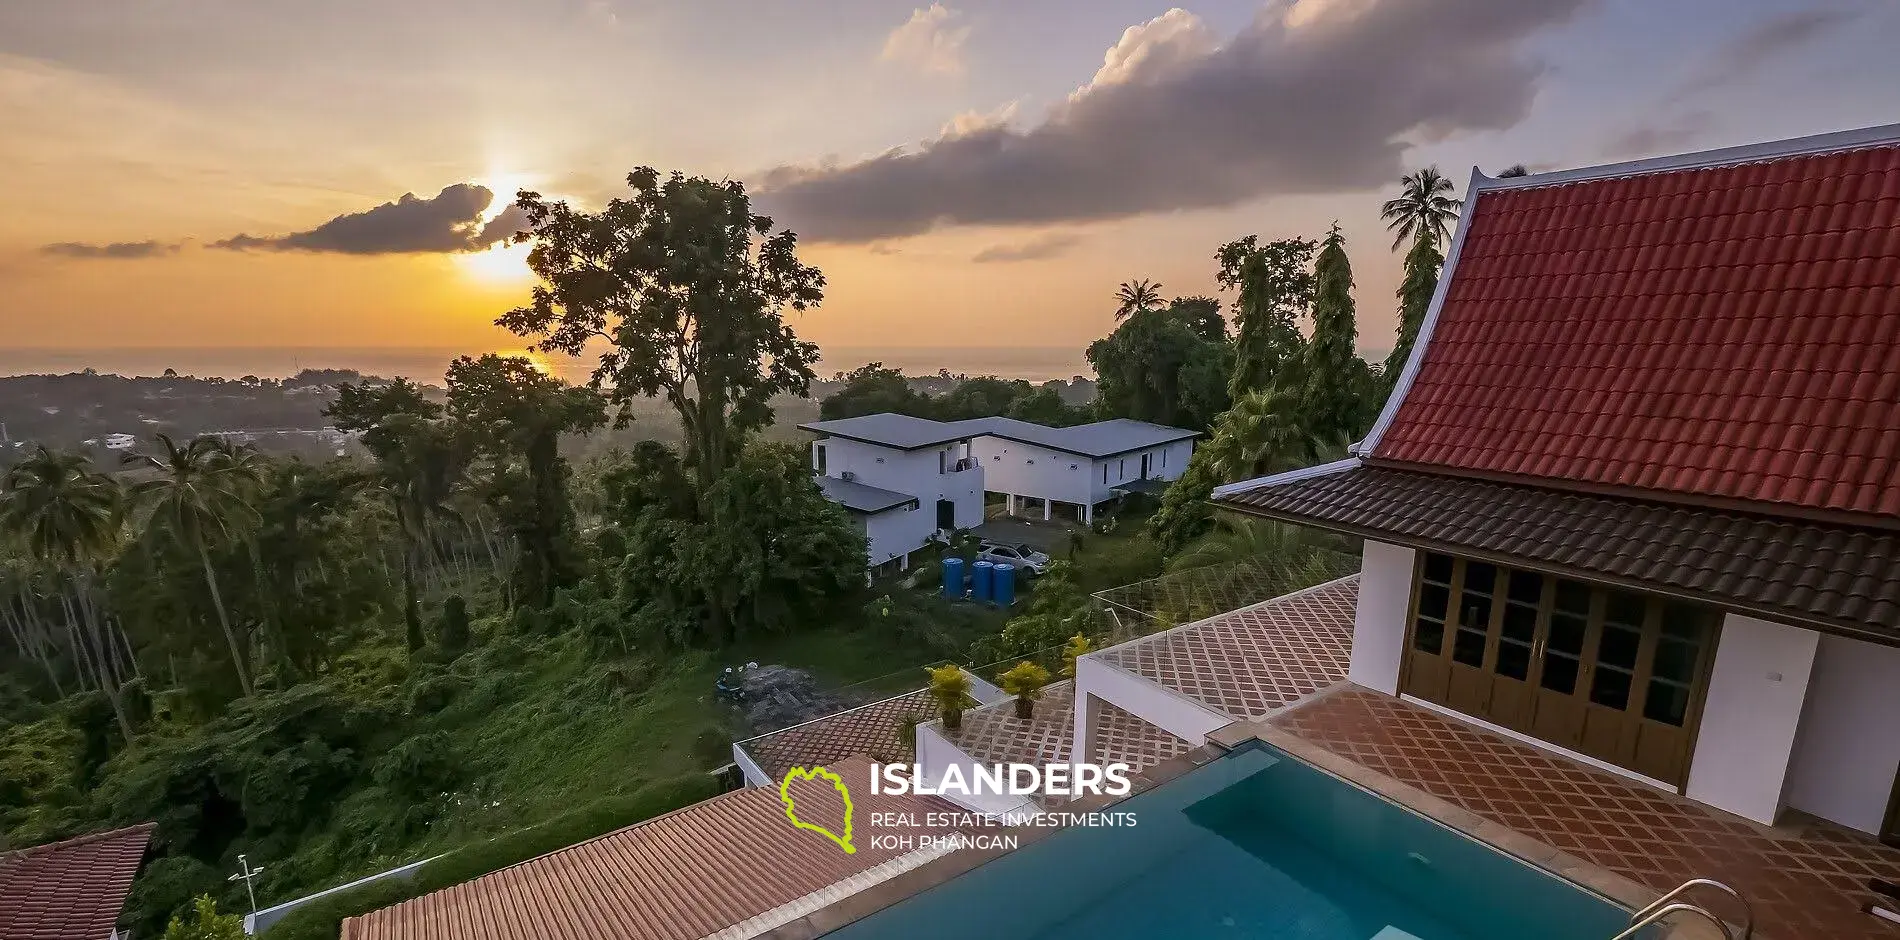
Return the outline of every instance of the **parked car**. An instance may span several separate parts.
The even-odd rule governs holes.
[[[1046,572],[1051,560],[1049,555],[1026,544],[1005,544],[986,540],[980,543],[977,560],[1001,564],[1010,564],[1032,576],[1040,576]]]

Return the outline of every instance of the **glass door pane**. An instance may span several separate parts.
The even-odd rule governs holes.
[[[1528,680],[1536,641],[1538,613],[1544,590],[1544,577],[1530,572],[1512,571],[1508,574],[1504,608],[1501,620],[1497,655],[1494,671],[1499,675],[1522,681]]]
[[[1703,653],[1708,641],[1710,617],[1707,611],[1674,602],[1665,602],[1662,608],[1659,631],[1643,706],[1643,716],[1647,719],[1678,727],[1685,726]]]
[[[1448,616],[1454,560],[1448,556],[1427,554],[1421,576],[1418,609],[1413,631],[1413,645],[1418,651],[1433,655],[1442,655],[1446,633],[1445,622]]]
[[[1598,641],[1589,697],[1593,704],[1619,710],[1627,710],[1634,685],[1634,679],[1642,643],[1646,604],[1643,597],[1616,591],[1605,591],[1606,602],[1603,626]]]
[[[1453,642],[1452,657],[1455,662],[1475,668],[1483,668],[1498,572],[1497,566],[1481,562],[1465,561],[1458,604],[1459,608],[1456,631]]]
[[[1574,694],[1577,690],[1589,621],[1591,598],[1591,589],[1579,583],[1559,580],[1556,585],[1552,611],[1542,659],[1539,684],[1543,689],[1566,695]]]

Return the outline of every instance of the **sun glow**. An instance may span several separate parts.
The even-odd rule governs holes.
[[[464,274],[475,280],[489,284],[506,285],[518,284],[531,280],[532,274],[526,264],[531,245],[500,242],[482,251],[460,254],[456,259]],[[524,175],[502,171],[490,173],[481,184],[494,194],[493,203],[481,214],[480,223],[484,225],[492,221],[513,204],[518,190],[530,187],[532,180]]]

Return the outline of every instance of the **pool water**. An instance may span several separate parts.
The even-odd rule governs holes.
[[[1628,912],[1595,895],[1261,744],[1232,754],[1114,807],[1138,815],[1135,828],[1074,828],[1029,846],[828,935],[835,940],[882,938],[1021,940],[1168,938],[1245,940],[1607,940],[1627,925]]]

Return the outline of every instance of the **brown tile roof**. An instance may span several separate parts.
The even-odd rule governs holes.
[[[103,940],[112,934],[155,825],[145,824],[86,835],[64,841],[0,854],[0,938],[7,940]]]
[[[1559,491],[1372,466],[1360,466],[1338,472],[1259,487],[1220,498],[1221,504],[1241,511],[1424,548],[1454,552],[1642,590],[1663,592],[1745,613],[1818,625],[1838,632],[1891,643],[1900,640],[1900,534],[1708,509]]]
[[[740,745],[772,779],[778,779],[793,766],[824,766],[858,755],[867,755],[886,763],[908,761],[910,749],[897,734],[907,720],[925,721],[937,713],[927,690],[922,689],[747,740]]]
[[[1871,515],[1890,526],[1900,520],[1900,200],[1900,147],[1887,144],[1704,168],[1639,173],[1476,191],[1470,201],[1445,295],[1411,386],[1370,456],[1381,460],[1621,489],[1641,498],[1703,497],[1758,504],[1766,511],[1807,510]]]
[[[776,788],[752,788],[736,791],[447,889],[346,921],[341,940],[696,940],[767,914],[876,869],[902,863],[911,850],[875,846],[869,821],[877,813],[956,811],[941,799],[872,794],[868,786],[871,760],[860,756],[833,766],[851,790],[856,852],[850,855],[821,834],[794,828],[787,819]],[[839,831],[843,808],[827,782],[794,782],[792,791],[801,818]],[[918,827],[905,833],[948,831]]]
[[[1355,575],[1117,647],[1102,654],[1103,660],[1187,696],[1236,720],[1254,719],[1347,678],[1360,578]]]
[[[1357,764],[1430,793],[1476,815],[1633,880],[1660,894],[1695,876],[1727,882],[1750,900],[1758,921],[1756,937],[1775,940],[1893,940],[1897,928],[1858,910],[1875,896],[1866,888],[1870,876],[1900,882],[1900,850],[1824,822],[1785,823],[1771,830],[1691,800],[1571,761],[1537,746],[1512,741],[1401,700],[1353,686],[1271,719],[1274,724]]]

